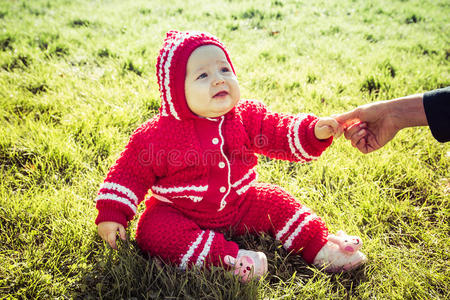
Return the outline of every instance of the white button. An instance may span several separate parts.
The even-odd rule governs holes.
[[[219,143],[219,139],[217,138],[213,138],[212,141],[213,144],[217,145]]]
[[[222,194],[223,193],[227,190],[226,189],[223,185],[222,188],[221,186],[219,190]]]
[[[224,168],[225,167],[225,163],[224,162],[220,162],[218,166],[220,167],[218,168]]]

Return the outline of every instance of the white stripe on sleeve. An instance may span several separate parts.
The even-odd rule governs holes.
[[[100,189],[111,190],[117,191],[125,195],[132,200],[133,200],[135,205],[139,204],[138,203],[138,199],[134,192],[129,189],[126,187],[116,183],[110,182],[105,182],[101,185]]]
[[[136,206],[132,203],[126,198],[120,197],[115,194],[99,194],[95,200],[95,201],[104,200],[110,200],[114,201],[119,202],[126,205],[132,210],[135,215],[136,213]]]
[[[303,148],[300,141],[298,131],[301,123],[307,116],[306,114],[304,117],[295,123],[294,130],[294,143],[297,149],[300,151],[301,155],[307,159],[312,160],[314,160],[318,158],[317,156],[314,156],[307,153]]]

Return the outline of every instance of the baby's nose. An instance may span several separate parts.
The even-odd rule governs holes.
[[[217,85],[218,84],[224,83],[224,79],[222,75],[220,74],[216,74],[213,82]]]

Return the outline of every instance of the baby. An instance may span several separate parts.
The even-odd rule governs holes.
[[[152,195],[146,202],[146,208],[138,223],[136,241],[142,250],[184,269],[191,266],[221,266],[231,271],[245,281],[263,276],[267,271],[267,259],[264,253],[239,248],[237,244],[224,238],[223,232],[231,228],[235,235],[266,232],[281,242],[288,251],[302,255],[305,261],[332,272],[352,269],[363,263],[367,258],[359,251],[361,240],[341,232],[338,236],[330,235],[323,221],[308,208],[301,204],[279,186],[256,182],[257,153],[273,158],[299,162],[307,162],[318,158],[332,142],[333,136],[339,136],[343,129],[333,118],[318,118],[311,114],[290,115],[270,112],[264,104],[258,101],[241,99],[238,81],[227,50],[217,38],[207,33],[169,31],[157,60],[157,77],[162,101],[159,113],[136,130],[119,158],[111,168],[96,197],[98,213],[96,222],[100,236],[116,249],[116,232],[125,240],[125,227],[136,213],[136,209],[150,188]]]

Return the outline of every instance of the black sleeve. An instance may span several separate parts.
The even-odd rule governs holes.
[[[423,102],[424,108],[429,126],[432,134],[437,141],[442,142],[446,142],[450,141],[450,86],[445,88],[439,89],[424,93],[423,98]]]

